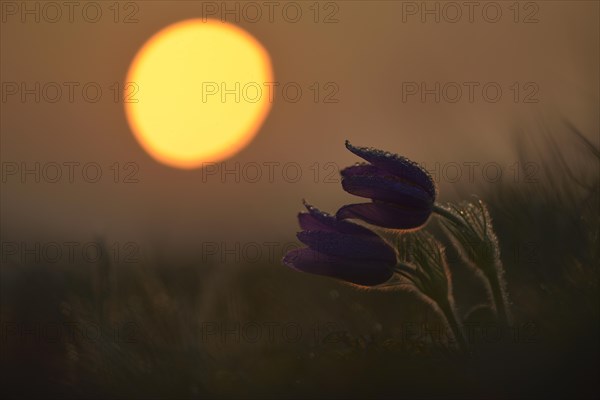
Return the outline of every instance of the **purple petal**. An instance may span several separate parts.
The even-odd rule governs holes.
[[[338,210],[337,217],[341,219],[360,219],[370,224],[382,227],[396,229],[412,229],[417,228],[425,224],[431,213],[431,210],[424,210],[406,209],[380,202],[374,203],[367,203],[346,205]]]
[[[390,279],[393,273],[389,267],[377,261],[355,260],[337,256],[325,255],[307,248],[293,250],[287,253],[283,260],[284,264],[296,270],[308,273],[332,277],[359,285],[367,286],[371,286],[383,283]]]
[[[375,149],[362,147],[355,147],[346,141],[346,146],[350,151],[374,165],[390,173],[419,187],[425,191],[434,199],[436,195],[436,189],[433,180],[428,172],[423,168],[409,159],[396,154]]]
[[[372,237],[379,238],[376,234],[366,228],[350,222],[337,219],[335,216],[321,211],[315,207],[305,202],[303,203],[309,212],[307,213],[299,213],[298,218],[300,226],[303,230],[312,231],[318,230],[322,231],[343,233],[353,235],[359,235],[365,237]]]
[[[434,199],[425,191],[418,187],[380,175],[355,175],[342,178],[342,185],[345,190],[350,193],[359,196],[387,202],[405,207],[423,210],[430,210],[433,204]]]
[[[302,212],[298,214],[298,218],[300,226],[303,230],[319,230],[333,232],[337,232],[334,228],[334,222],[329,219],[335,220],[335,216],[321,217],[316,217],[309,213]]]
[[[392,174],[372,164],[364,163],[348,167],[341,170],[340,173],[342,177],[363,176],[371,176],[392,177]]]
[[[382,179],[392,182],[401,183],[407,186],[411,186],[425,192],[429,195],[429,192],[425,191],[421,187],[386,170],[372,164],[362,163],[344,169],[340,171],[342,178],[367,177],[373,177]]]
[[[337,232],[313,231],[304,231],[298,233],[297,237],[302,242],[307,245],[313,250],[332,256],[338,256],[360,260],[369,260],[378,261],[391,266],[396,264],[396,252],[378,236],[370,237],[366,237],[355,235],[342,234]]]

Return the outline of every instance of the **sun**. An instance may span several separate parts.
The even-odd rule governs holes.
[[[176,23],[158,32],[145,43],[135,56],[127,73],[124,100],[126,116],[131,129],[140,145],[155,159],[169,166],[186,169],[198,168],[204,164],[223,160],[230,157],[248,145],[260,128],[271,108],[272,97],[267,90],[273,86],[273,73],[269,54],[257,40],[244,30],[231,24],[213,20],[190,19]]]

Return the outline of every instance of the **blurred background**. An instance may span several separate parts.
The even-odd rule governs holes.
[[[268,7],[259,2],[262,17],[255,23],[253,11],[242,3],[179,2],[146,1],[121,6],[117,24],[109,4],[100,3],[102,16],[97,23],[86,22],[83,15],[94,15],[83,3],[73,11],[73,22],[69,22],[66,8],[57,23],[43,22],[55,12],[38,2],[40,23],[20,9],[13,15],[2,14],[2,80],[34,87],[35,82],[79,82],[71,103],[66,90],[59,102],[35,101],[34,96],[7,95],[2,104],[2,161],[21,164],[80,162],[79,176],[84,164],[94,162],[100,165],[103,177],[92,185],[76,175],[74,185],[63,178],[58,183],[33,182],[34,174],[23,184],[18,174],[6,176],[2,192],[2,234],[6,240],[19,240],[35,235],[41,240],[82,240],[99,234],[115,240],[143,242],[158,241],[168,256],[193,250],[193,245],[206,240],[278,240],[282,237],[292,238],[301,198],[306,198],[325,210],[333,211],[349,198],[338,188],[336,169],[358,161],[343,146],[344,140],[397,152],[431,167],[454,162],[461,164],[463,183],[469,183],[464,162],[481,162],[474,179],[481,181],[483,163],[492,161],[501,164],[505,177],[516,160],[509,133],[516,125],[535,128],[538,119],[558,115],[568,119],[597,143],[598,119],[598,5],[594,2],[535,2],[535,8],[519,5],[518,24],[510,5],[497,3],[502,16],[495,22],[493,7],[477,6],[469,23],[468,7],[461,7],[461,18],[453,24],[454,10],[441,2],[409,9],[410,2],[337,2],[319,4],[317,22],[313,3],[279,3],[270,21]],[[136,142],[125,119],[123,101],[114,102],[111,84],[123,83],[130,64],[139,48],[155,33],[168,25],[185,19],[202,17],[208,3],[218,7],[207,16],[238,24],[260,41],[271,55],[276,83],[299,83],[304,95],[294,104],[279,93],[261,130],[249,146],[225,162],[213,176],[200,170],[182,171],[156,163]],[[433,89],[436,84],[458,83],[465,91],[455,104],[430,95],[422,102],[419,94],[403,96],[403,84],[414,82]],[[104,93],[97,103],[86,102],[81,91],[87,82],[97,83]],[[503,96],[495,103],[485,100],[482,87],[491,82],[500,85]],[[442,197],[451,195],[455,183],[440,179]],[[471,103],[464,82],[479,82]],[[253,183],[254,169],[248,163],[261,164],[262,177]],[[114,172],[109,168],[119,162],[121,184],[114,184]],[[317,82],[322,89],[316,103],[310,86]],[[234,173],[221,177],[221,170],[239,170],[239,184]],[[134,174],[138,183],[122,183],[128,173]],[[296,8],[302,13],[297,23],[292,23]],[[136,164],[137,170],[126,170],[128,161]],[[273,180],[265,163],[273,163]],[[137,22],[123,23],[130,14]],[[455,97],[451,87],[446,98]],[[521,96],[514,102],[515,89]],[[447,175],[454,180],[450,166]]]
[[[407,376],[405,395],[423,394],[433,378],[438,394],[493,397],[509,395],[498,374],[512,368],[510,386],[520,393],[538,393],[570,363],[581,362],[581,379],[598,371],[581,360],[597,352],[597,250],[597,150],[599,146],[599,3],[594,1],[480,2],[469,6],[459,2],[347,1],[321,2],[212,2],[190,1],[78,2],[71,16],[66,5],[48,6],[48,2],[2,2],[0,153],[2,164],[0,207],[2,251],[2,342],[6,393],[46,393],[52,396],[214,397],[396,395],[389,370],[398,366],[393,350],[362,356],[360,337],[386,338],[397,334],[401,321],[437,320],[434,312],[407,294],[359,291],[330,280],[301,275],[278,265],[285,251],[296,246],[297,216],[303,197],[329,213],[355,199],[340,189],[338,170],[359,160],[344,148],[344,140],[399,153],[426,166],[438,184],[441,201],[451,201],[474,194],[490,201],[507,265],[507,278],[520,316],[527,334],[546,345],[524,345],[494,366],[453,376],[442,360],[436,369],[420,358],[398,369]],[[114,85],[122,86],[134,55],[151,36],[168,25],[190,18],[224,19],[253,35],[270,54],[276,83],[298,85],[303,93],[295,103],[278,90],[268,116],[253,141],[236,155],[203,169],[181,170],[158,163],[136,141],[126,120],[123,100],[114,98]],[[456,297],[462,312],[486,298],[476,278],[457,266],[456,275],[466,280]],[[72,102],[66,92],[54,103],[44,93],[22,94],[37,84],[77,82]],[[64,322],[111,331],[101,339],[65,339]],[[263,335],[258,344],[244,339],[243,327],[257,322]],[[103,90],[97,102],[86,100],[81,88],[90,83]],[[58,341],[50,341],[43,328],[55,323],[61,326]],[[233,331],[233,344],[221,342],[219,323]],[[44,173],[61,164],[63,177],[55,183]],[[405,358],[429,352],[419,347],[398,350]],[[349,332],[328,345],[320,343],[330,332]],[[265,322],[279,329],[276,341],[268,341]],[[370,383],[363,393],[352,383],[363,377]],[[573,379],[555,385],[581,384],[585,391],[593,385]],[[289,340],[295,328],[304,332],[300,341]],[[519,368],[506,367],[520,357],[524,360]],[[296,325],[289,333],[280,333],[289,322]],[[73,179],[67,179],[68,165],[73,165]],[[574,348],[578,331],[581,347]]]

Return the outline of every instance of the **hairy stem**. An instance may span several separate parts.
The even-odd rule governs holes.
[[[496,309],[497,316],[500,322],[505,328],[509,327],[511,322],[508,311],[507,299],[500,281],[498,274],[492,274],[492,276],[487,276],[489,282],[492,295]]]
[[[451,329],[460,349],[464,354],[468,354],[468,345],[461,325],[457,318],[455,309],[452,306],[449,300],[447,300],[442,303],[439,303],[438,305],[442,311],[446,319],[448,324]]]
[[[508,310],[507,298],[502,287],[499,274],[502,269],[502,264],[498,259],[499,265],[494,266],[493,272],[487,272],[482,269],[489,283],[492,297],[496,310],[497,317],[500,323],[507,329],[510,325],[511,321]],[[439,204],[435,203],[433,207],[434,212],[444,218],[460,226],[465,226],[465,221]]]
[[[433,212],[453,222],[458,225],[464,225],[465,222],[458,217],[454,214],[442,206],[437,203],[436,202],[433,206]]]

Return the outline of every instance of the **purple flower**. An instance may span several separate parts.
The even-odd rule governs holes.
[[[436,188],[431,177],[428,172],[417,164],[402,156],[370,148],[356,147],[346,141],[346,146],[350,151],[369,162],[355,165],[341,170],[342,180],[342,185],[345,191],[358,196],[372,199],[371,203],[352,204],[342,207],[337,213],[338,219],[360,219],[368,223],[382,227],[407,230],[417,228],[425,224],[432,212],[436,194]]]
[[[305,203],[308,212],[301,212],[298,216],[300,225],[303,230],[297,234],[298,239],[309,247],[293,250],[287,253],[283,260],[284,264],[294,269],[304,272],[332,277],[358,285],[371,286],[386,282],[393,274],[392,268],[396,263],[396,252],[375,233],[366,228],[347,221],[339,220],[334,216],[320,211],[314,207]]]

